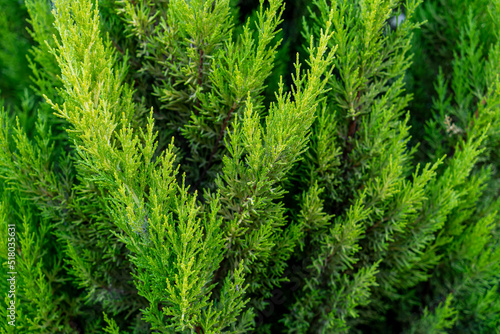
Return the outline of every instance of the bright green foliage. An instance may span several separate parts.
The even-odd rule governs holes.
[[[412,323],[412,326],[408,333],[430,333],[435,334],[442,333],[446,333],[446,329],[450,329],[454,324],[457,318],[457,312],[450,307],[452,301],[452,297],[450,294],[446,299],[444,303],[440,303],[434,310],[434,313],[430,313],[427,307],[424,309],[422,317],[419,320]]]
[[[282,1],[273,1],[266,10],[261,6],[254,20],[246,23],[239,34],[234,28],[233,8],[229,0],[210,2],[200,0],[191,2],[175,1],[170,3],[150,1],[138,3],[128,0],[118,1],[118,10],[126,24],[126,31],[135,38],[138,71],[152,81],[153,104],[160,109],[155,111],[162,114],[155,117],[161,134],[160,147],[166,145],[173,133],[179,141],[178,145],[186,150],[182,165],[190,184],[199,189],[212,184],[225,151],[224,138],[235,118],[242,115],[247,100],[251,101],[257,113],[262,110],[264,82],[273,68],[273,60],[279,43],[271,43],[278,32],[277,27],[280,22]]]
[[[353,1],[207,0],[0,0],[0,94],[0,183],[1,333],[495,333],[500,327],[500,198],[500,2],[495,0],[359,0]],[[8,317],[12,276],[15,280],[15,327]]]
[[[379,286],[377,290],[387,293],[400,287],[395,275],[411,262],[418,262],[418,257],[411,259],[411,253],[428,244],[428,238],[439,226],[424,231],[423,236],[405,250],[396,246],[405,233],[407,225],[414,221],[423,204],[426,186],[434,177],[435,167],[427,167],[419,174],[417,169],[411,182],[404,179],[408,176],[411,151],[407,151],[408,131],[407,120],[400,117],[409,97],[403,95],[402,71],[410,65],[405,56],[409,48],[410,33],[414,26],[409,20],[392,32],[389,27],[382,29],[386,21],[396,8],[397,3],[366,3],[364,8],[353,4],[341,3],[333,10],[335,33],[331,44],[338,45],[336,64],[339,73],[328,83],[332,86],[328,96],[331,101],[319,117],[313,149],[304,165],[306,175],[310,175],[309,188],[319,175],[320,185],[325,187],[324,206],[325,214],[338,214],[331,227],[319,228],[312,233],[306,256],[311,258],[310,268],[314,274],[306,279],[303,296],[299,297],[286,321],[287,327],[296,331],[343,331],[348,329],[347,318],[359,316],[355,307],[369,303],[370,286]],[[326,2],[317,1],[311,11],[311,20],[318,28],[322,26],[328,7]],[[408,17],[419,3],[411,2],[406,7]],[[346,212],[339,211],[335,202],[351,206]],[[391,258],[404,257],[408,262],[404,264]],[[314,224],[327,225],[320,220]],[[359,36],[369,36],[367,41]]]

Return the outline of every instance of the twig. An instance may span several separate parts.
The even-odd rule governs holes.
[[[203,171],[200,177],[200,181],[203,180],[208,170],[212,165],[212,162],[213,158],[219,147],[220,142],[222,139],[226,129],[229,120],[236,109],[237,105],[238,104],[234,103],[231,108],[228,114],[224,120],[221,130],[214,146],[212,150],[206,166]]]

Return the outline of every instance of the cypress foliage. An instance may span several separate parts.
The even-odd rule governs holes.
[[[500,2],[493,0],[358,0],[354,1],[118,0],[0,0],[0,127],[1,333],[496,333],[500,327],[500,234],[499,223],[500,195]]]

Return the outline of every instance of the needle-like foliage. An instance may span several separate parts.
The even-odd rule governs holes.
[[[0,185],[1,333],[413,333],[495,333],[500,327],[499,167],[500,127],[500,2],[496,0],[354,0],[293,0],[44,0],[0,1]]]

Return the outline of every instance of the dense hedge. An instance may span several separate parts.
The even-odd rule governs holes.
[[[0,229],[2,333],[500,333],[500,198],[500,0],[332,0],[210,0],[0,0]]]

